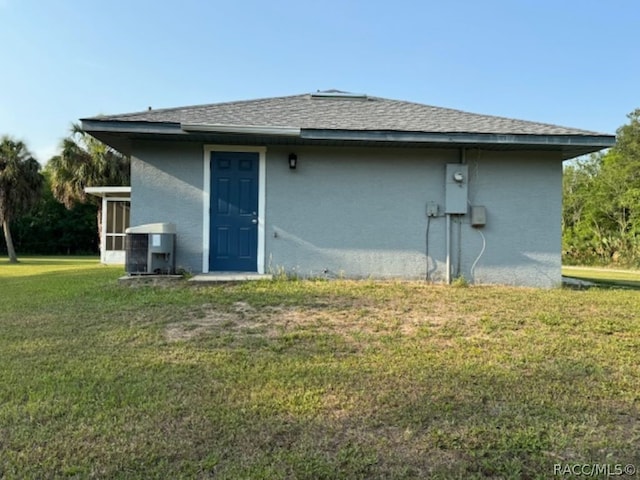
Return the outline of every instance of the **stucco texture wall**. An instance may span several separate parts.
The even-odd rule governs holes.
[[[486,239],[486,248],[472,275],[469,270],[482,247],[482,239],[477,231],[469,226],[469,216],[462,217],[462,274],[478,283],[492,283],[549,287],[559,286],[561,282],[561,225],[562,203],[562,162],[559,154],[540,152],[483,152],[471,151],[466,154],[469,167],[469,197],[472,204],[485,205],[487,209],[487,225],[481,231]]]
[[[359,277],[397,277],[418,278],[424,276],[426,267],[425,247],[426,217],[426,199],[440,199],[444,194],[443,179],[445,162],[457,159],[455,152],[432,152],[404,149],[392,150],[328,148],[298,148],[298,169],[289,170],[286,160],[288,151],[272,149],[267,152],[267,225],[266,252],[267,270],[278,271],[282,269],[305,276],[321,275]],[[435,242],[434,247],[439,250],[443,242]]]
[[[198,273],[202,268],[203,230],[202,226],[203,204],[203,148],[199,143],[147,142],[136,142],[133,147],[133,153],[131,161],[131,226],[161,222],[171,222],[176,224],[176,268]]]
[[[426,279],[438,282],[444,280],[446,253],[444,205],[446,164],[460,162],[460,150],[320,147],[268,147],[266,157],[266,191],[264,227],[265,235],[265,273],[286,272],[303,276],[397,278]],[[451,261],[452,277],[462,276],[474,283],[492,283],[552,287],[561,283],[561,198],[562,166],[559,154],[546,152],[492,152],[467,149],[469,204],[486,206],[488,224],[479,231],[471,227],[469,215],[452,217]],[[195,143],[140,142],[135,144],[132,162],[132,204],[131,225],[159,222],[173,222],[177,225],[176,266],[195,273],[203,270],[203,145]],[[426,202],[436,202],[440,208],[440,216],[430,219],[427,237]],[[298,155],[298,168],[290,171],[287,159],[291,151]]]
[[[426,204],[430,201],[439,203],[441,214],[444,210],[446,163],[459,163],[461,156],[458,150],[297,148],[298,169],[289,171],[286,160],[289,150],[269,149],[267,156],[266,271],[285,271],[305,276],[322,276],[427,278],[427,252],[429,280],[444,281],[446,254],[445,216],[431,218],[427,237]],[[487,208],[487,225],[481,230],[487,243],[481,257],[483,241],[478,231],[471,227],[468,214],[452,218],[451,262],[453,278],[461,275],[471,282],[540,286],[548,287],[560,284],[561,160],[557,154],[537,153],[480,152],[472,150],[466,154],[469,171],[469,202]]]

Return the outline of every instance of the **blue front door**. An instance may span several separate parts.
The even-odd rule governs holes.
[[[211,158],[210,248],[209,271],[238,271],[257,272],[258,206],[258,176],[259,154],[250,152],[212,152]]]

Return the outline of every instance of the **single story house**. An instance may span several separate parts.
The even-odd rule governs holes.
[[[448,282],[461,275],[471,282],[551,287],[561,283],[562,161],[613,146],[615,136],[572,128],[471,113],[408,102],[332,90],[309,94],[147,111],[82,119],[82,129],[131,158],[131,226],[168,221],[176,226],[176,267],[195,273],[224,272],[289,273],[304,276],[403,278]]]

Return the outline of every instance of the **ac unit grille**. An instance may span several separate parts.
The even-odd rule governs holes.
[[[127,234],[125,238],[126,266],[126,272],[135,274],[148,273],[149,234]]]

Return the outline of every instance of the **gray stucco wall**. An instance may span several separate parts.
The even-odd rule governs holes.
[[[284,270],[306,276],[333,276],[426,278],[428,247],[430,280],[441,281],[445,278],[446,249],[444,216],[430,219],[428,243],[426,205],[429,200],[438,203],[443,213],[445,193],[444,181],[446,164],[460,162],[460,153],[454,150],[380,149],[334,149],[297,148],[298,167],[294,172],[288,169],[286,159],[288,150],[270,149],[267,156],[267,225],[266,252],[267,270]],[[466,158],[469,168],[469,200],[471,204],[486,206],[488,224],[481,230],[486,240],[486,249],[478,260],[484,242],[478,231],[470,226],[469,215],[453,217],[451,259],[453,277],[460,275],[473,282],[544,286],[557,286],[561,280],[561,161],[559,155],[543,153],[480,152],[467,151]]]
[[[272,274],[281,271],[307,276],[383,277],[426,278],[428,247],[430,279],[441,282],[445,276],[445,217],[441,216],[430,219],[428,242],[426,204],[433,200],[444,210],[446,164],[460,162],[459,150],[329,148],[307,147],[268,147],[266,160],[265,271]],[[468,150],[466,156],[469,172],[469,202],[487,208],[487,224],[481,231],[486,241],[485,251],[479,259],[483,241],[479,232],[470,226],[468,215],[453,218],[451,258],[453,277],[461,275],[473,282],[555,287],[561,280],[561,195],[562,167],[559,155],[545,152],[493,152]],[[143,142],[134,145],[132,164],[132,225],[169,221],[178,225],[176,265],[193,272],[202,271],[203,229],[203,144]],[[298,169],[288,169],[287,157],[292,150],[298,155]]]
[[[444,194],[444,164],[458,160],[456,151],[434,152],[404,149],[390,150],[374,149],[306,148],[297,150],[298,168],[292,172],[286,164],[287,151],[269,150],[267,158],[267,231],[266,246],[268,267],[276,271],[282,268],[306,276],[322,275],[326,271],[330,276],[381,277],[424,278],[426,271],[426,200],[442,201]],[[444,243],[438,239],[438,232],[434,230],[430,235],[433,253],[440,257],[444,255]]]
[[[471,277],[469,270],[482,249],[482,239],[477,231],[469,226],[469,216],[462,217],[462,274],[478,283],[493,283],[553,287],[561,284],[561,247],[562,163],[559,155],[552,153],[514,152],[486,153],[469,152],[467,156],[470,178],[470,203],[487,206],[487,226],[481,230],[486,239],[486,248]]]
[[[176,267],[185,269],[192,272],[200,272],[202,268],[202,259],[203,231],[202,227],[203,203],[203,148],[201,144],[162,142],[139,142],[134,144],[131,162],[131,226],[150,223],[169,222],[175,223],[178,234],[176,238]]]

